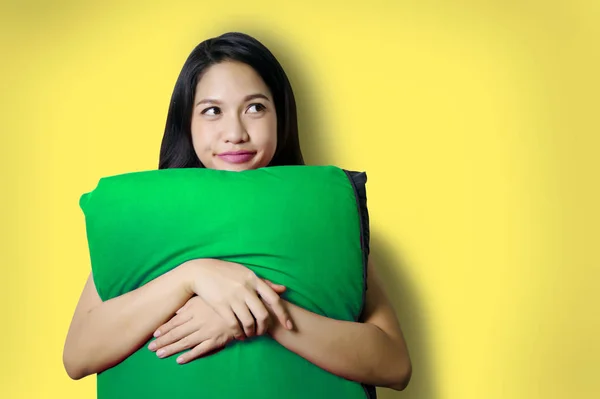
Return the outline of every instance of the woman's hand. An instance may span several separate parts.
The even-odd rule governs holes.
[[[234,332],[223,318],[218,314],[198,296],[193,296],[184,306],[178,310],[173,318],[158,328],[153,335],[158,338],[150,344],[148,349],[156,352],[158,357],[165,358],[191,348],[192,349],[177,358],[177,363],[184,364],[210,353],[220,350],[229,342],[234,339]],[[274,291],[281,293],[285,291],[285,287],[266,281]],[[267,319],[265,326],[258,325],[256,335],[261,335],[258,331],[268,331],[270,319]],[[254,332],[251,332],[245,336],[252,336]]]
[[[289,315],[272,283],[268,283],[256,276],[254,272],[240,264],[213,259],[197,259],[186,262],[183,266],[191,270],[189,287],[192,292],[204,300],[224,320],[235,339],[241,339],[257,334],[262,336],[267,330],[270,313],[271,311],[282,325],[289,329],[294,328]]]
[[[191,348],[191,350],[178,357],[176,362],[183,364],[222,348],[229,342],[234,339],[233,331],[225,320],[198,296],[194,296],[166,323],[162,325],[155,331],[154,336],[159,337],[149,345],[148,349],[155,351],[158,357],[165,358]]]

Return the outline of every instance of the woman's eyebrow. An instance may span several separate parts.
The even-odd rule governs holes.
[[[249,100],[260,98],[267,100],[265,101],[270,101],[270,99],[265,95],[261,93],[254,93],[256,94],[251,94],[244,97],[244,102],[251,101]],[[221,101],[214,99],[206,98],[208,99],[203,99],[199,101],[194,105],[197,106],[201,104],[221,104]]]
[[[255,93],[257,94],[253,94],[246,96],[244,99],[244,103],[253,99],[260,98],[270,101],[270,100],[266,95],[259,93]]]

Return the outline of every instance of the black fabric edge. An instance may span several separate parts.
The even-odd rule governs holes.
[[[368,274],[368,259],[370,252],[370,234],[369,217],[367,205],[366,188],[367,176],[365,172],[356,172],[344,170],[351,183],[355,194],[360,224],[360,242],[362,251],[363,269],[363,281],[364,285],[363,296],[363,302],[361,310],[361,316],[364,309],[365,298],[368,287],[367,280]]]
[[[370,227],[367,203],[366,188],[367,176],[366,172],[360,172],[344,170],[352,186],[355,195],[360,223],[360,240],[363,262],[363,295],[361,309],[357,322],[360,322],[365,305],[366,299],[366,291],[368,288],[367,280],[368,260],[370,252]],[[376,386],[366,384],[361,384],[366,394],[368,399],[377,399]]]

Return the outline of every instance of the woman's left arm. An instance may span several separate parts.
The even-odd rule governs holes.
[[[386,387],[397,390],[403,390],[407,385],[412,375],[412,367],[406,343],[394,310],[377,277],[373,264],[369,258],[368,267],[368,287],[363,318],[363,322],[351,322],[332,319],[311,312],[290,303],[286,302],[289,313],[294,322],[294,331],[287,330],[275,320],[269,332],[277,342],[316,365],[332,373],[347,379],[371,385]]]

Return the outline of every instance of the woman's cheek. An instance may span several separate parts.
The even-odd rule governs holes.
[[[212,167],[213,160],[212,157],[212,152],[211,148],[210,143],[200,137],[196,134],[192,134],[192,141],[193,147],[197,157],[204,166],[209,168]]]
[[[270,150],[271,159],[276,150],[277,146],[277,126],[276,119],[271,119],[268,125],[265,130],[267,132],[265,140],[265,146]]]

